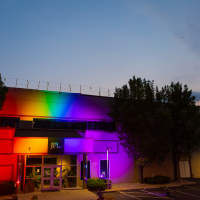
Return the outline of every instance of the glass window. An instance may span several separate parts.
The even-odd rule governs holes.
[[[41,179],[41,167],[26,167],[26,178],[36,178],[40,177]]]
[[[67,129],[67,122],[66,121],[62,121],[61,129],[62,128],[63,129]]]
[[[27,165],[32,166],[30,165],[34,166],[33,165],[35,166],[43,164],[42,163],[42,156],[40,155],[34,156],[36,155],[30,155],[32,156],[27,156],[26,159],[26,165],[29,166]]]
[[[77,163],[77,155],[63,155],[62,164],[63,165],[76,165]]]
[[[87,161],[87,178],[91,178],[90,175],[90,161]],[[84,167],[83,169],[84,165],[83,167],[83,161],[81,161],[81,180],[83,180],[83,171]]]
[[[90,120],[88,123],[88,130],[93,130],[93,124]]]
[[[52,120],[50,120],[50,129],[56,129],[56,121]]]
[[[98,130],[106,130],[105,127],[105,122],[98,122]]]
[[[44,165],[61,165],[61,155],[44,155]]]
[[[116,123],[114,122],[92,121],[79,121],[73,120],[49,119],[34,119],[34,128],[38,128],[53,129],[64,129],[83,130],[116,130]],[[14,122],[11,123],[12,119],[5,119],[1,118],[3,119],[0,122],[1,126],[7,126],[7,124],[14,124],[13,126],[18,126],[19,123],[15,124],[16,123]]]
[[[110,177],[109,170],[109,159],[108,162],[108,172],[107,171],[107,160],[100,160],[100,178],[104,178],[109,178]],[[107,177],[107,173],[108,175],[108,177]]]
[[[98,130],[98,122],[93,122],[93,130]]]
[[[10,117],[0,117],[0,127],[12,127],[19,128],[20,118]]]
[[[62,122],[59,120],[57,121],[56,122],[56,129],[61,129]]]
[[[44,128],[47,129],[51,128],[50,127],[50,121],[49,120],[45,120]]]

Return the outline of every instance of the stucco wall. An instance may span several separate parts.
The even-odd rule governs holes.
[[[135,172],[134,166],[135,167],[133,158],[128,158],[127,152],[126,154],[123,149],[119,144],[118,146],[118,153],[115,153],[109,152],[108,157],[109,157],[110,165],[110,181],[111,179],[113,184],[119,183],[136,182],[137,182],[137,172],[135,175],[134,171]],[[107,156],[106,152],[104,153],[100,153],[88,154],[88,158],[91,162],[91,178],[99,178],[100,162],[100,160],[107,160]],[[118,139],[115,134],[106,133],[102,131],[86,131],[86,136],[91,137],[93,136],[94,140],[118,140]],[[79,177],[78,178],[78,182],[80,186],[82,185],[82,181],[80,181],[81,160],[82,161],[83,159],[83,155],[79,153],[78,158],[78,173]]]
[[[192,173],[195,179],[196,178],[200,178],[200,147],[198,150],[193,153],[192,154],[191,163],[192,169]]]
[[[152,177],[154,174],[154,176],[159,175],[163,175],[169,177],[173,180],[174,179],[173,162],[172,158],[169,155],[163,162],[157,161],[153,162],[149,162],[145,165],[144,170],[144,177]]]

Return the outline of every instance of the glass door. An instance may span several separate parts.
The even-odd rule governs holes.
[[[57,166],[43,166],[42,169],[42,180],[41,189],[44,190],[58,189],[62,187],[62,175],[61,166],[55,165]]]
[[[52,188],[50,189],[58,189],[62,187],[62,173],[61,166],[52,166]]]

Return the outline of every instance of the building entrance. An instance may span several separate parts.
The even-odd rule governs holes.
[[[28,155],[26,157],[25,176],[24,185],[23,183],[24,187],[30,179],[33,183],[35,187],[35,191],[40,190],[49,190],[63,188],[73,187],[77,187],[77,155]]]
[[[61,167],[63,166],[57,165],[53,166],[43,166],[42,169],[42,177],[41,188],[42,190],[55,189],[60,189],[62,186],[62,172]]]

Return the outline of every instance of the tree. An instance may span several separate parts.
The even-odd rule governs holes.
[[[195,104],[195,96],[192,96],[192,90],[189,90],[187,85],[182,86],[179,82],[175,83],[172,82],[170,86],[166,85],[158,92],[160,96],[163,106],[162,105],[163,112],[168,112],[170,121],[169,126],[168,132],[166,138],[166,143],[169,150],[172,156],[174,165],[174,174],[175,180],[178,180],[178,164],[180,159],[186,156],[190,156],[192,152],[194,152],[199,147],[200,143],[200,119],[199,108]]]
[[[5,85],[4,87],[4,83],[1,78],[1,73],[0,76],[0,109],[1,111],[6,97],[6,93],[8,92],[8,89]]]
[[[143,169],[145,165],[148,161],[152,161],[158,159],[163,160],[166,153],[166,149],[164,143],[165,137],[163,133],[168,130],[163,122],[168,121],[164,119],[167,118],[167,112],[163,112],[158,109],[161,104],[161,97],[157,87],[154,89],[154,81],[146,81],[144,78],[143,82],[140,77],[136,79],[134,75],[132,79],[129,80],[128,85],[129,86],[125,85],[121,88],[116,88],[115,93],[115,103],[112,111],[108,115],[121,125],[116,133],[119,139],[120,143],[123,147],[130,157],[135,157],[136,162],[140,169],[140,182],[143,183]],[[160,127],[162,127],[162,131],[160,131]]]

